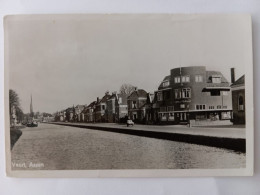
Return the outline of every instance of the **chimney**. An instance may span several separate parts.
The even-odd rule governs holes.
[[[134,90],[137,91],[138,89],[138,87],[135,87]]]
[[[99,97],[97,97],[97,104],[99,101]]]
[[[231,68],[231,83],[234,83],[235,81],[235,68]]]
[[[107,91],[106,90],[105,95],[109,95],[109,91]]]

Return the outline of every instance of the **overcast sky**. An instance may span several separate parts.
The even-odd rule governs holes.
[[[206,15],[202,16],[194,15],[114,15],[72,15],[68,16],[62,15],[47,15],[43,16],[12,16],[5,19],[5,41],[10,74],[10,88],[15,90],[19,94],[24,112],[29,112],[30,97],[32,93],[34,111],[47,112],[51,113],[78,104],[89,104],[98,97],[102,97],[106,91],[118,91],[122,83],[129,83],[150,92],[156,90],[164,77],[170,74],[170,69],[182,66],[206,66],[207,70],[214,70],[221,71],[230,82],[230,67],[236,67],[236,79],[243,75],[248,62],[245,55],[245,48],[248,48],[249,40],[248,20],[239,15],[233,16],[222,16]]]

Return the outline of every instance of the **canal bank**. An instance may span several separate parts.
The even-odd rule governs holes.
[[[123,125],[111,123],[98,123],[94,124],[78,123],[70,123],[56,122],[52,122],[51,124],[67,126],[75,127],[80,128],[85,128],[93,130],[98,130],[117,133],[124,134],[153,138],[174,141],[195,144],[214,147],[227,149],[232,150],[237,152],[241,152],[245,153],[246,151],[245,128],[232,128],[228,127],[218,128],[189,128],[185,126],[160,126],[140,125],[136,125],[133,127],[127,127]]]

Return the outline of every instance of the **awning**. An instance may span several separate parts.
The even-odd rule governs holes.
[[[230,91],[231,88],[229,87],[206,87],[202,90],[203,92],[208,91],[216,90],[225,91]]]

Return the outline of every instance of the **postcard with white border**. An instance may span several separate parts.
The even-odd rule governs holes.
[[[254,136],[252,34],[251,16],[246,14],[62,14],[60,15],[8,15],[4,19],[5,85],[5,120],[6,166],[7,176],[14,177],[164,177],[217,176],[253,176],[253,140]]]

